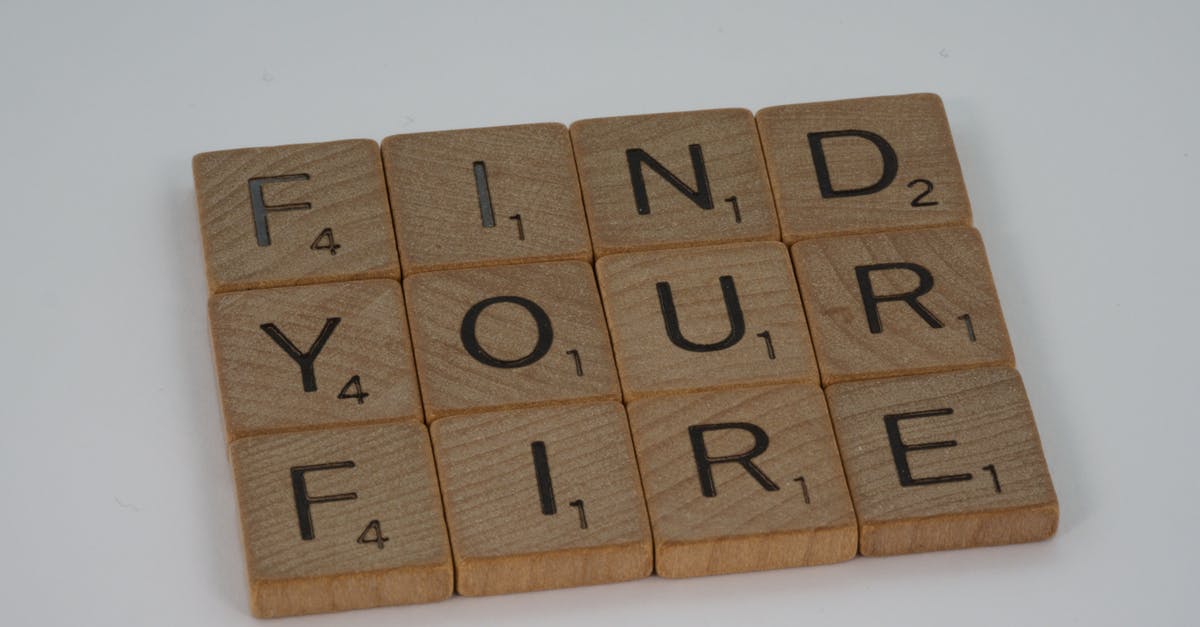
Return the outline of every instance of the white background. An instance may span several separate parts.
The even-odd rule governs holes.
[[[1200,5],[1192,3],[1018,3],[758,4],[547,3],[539,6],[220,2],[80,3],[76,6],[0,2],[0,416],[0,623],[7,625],[249,625],[242,551],[206,330],[204,269],[190,171],[190,156],[206,150],[493,125],[727,106],[747,107],[918,91],[938,91],[945,99],[960,158],[1062,506],[1060,534],[1047,543],[854,561],[833,566],[675,581],[654,578],[623,584],[292,619],[295,625],[488,624],[519,625],[734,624],[1193,624],[1198,573],[1197,392],[1200,298],[1194,245],[1200,232]]]

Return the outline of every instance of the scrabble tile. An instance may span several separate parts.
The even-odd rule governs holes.
[[[613,255],[598,260],[597,272],[612,335],[624,396],[627,401],[652,395],[781,382],[817,383],[818,377],[804,313],[784,245],[765,242]]]
[[[802,241],[793,247],[796,271],[824,384],[989,365],[1013,365],[1013,354],[979,232],[966,226],[916,231],[884,233]]]
[[[451,415],[556,402],[620,399],[620,389],[608,334],[591,266],[585,263],[567,261],[422,273],[405,278],[405,290],[426,417],[430,421]]]
[[[654,398],[629,404],[629,416],[653,531],[657,574],[667,577],[688,577],[821,564],[849,560],[857,554],[857,525],[822,390],[814,385],[785,385]]]
[[[619,252],[727,242],[779,239],[779,230],[753,115],[745,109],[714,110],[593,119],[575,122],[570,129],[596,256]]]
[[[231,446],[247,562],[252,613],[260,618],[444,600],[454,592],[451,557],[428,436],[422,423],[395,424],[255,436],[235,441]]]
[[[396,135],[383,140],[382,149],[402,265],[406,274],[432,270],[509,263],[573,259],[591,261],[591,248],[570,141],[565,125],[548,123],[452,131]]]
[[[860,525],[860,550],[863,555],[884,555],[1034,541],[1048,538],[1057,530],[1058,506],[1029,403],[1018,372],[1008,368],[986,368],[955,372],[841,384],[828,387],[827,394],[847,478]]]
[[[941,98],[934,94],[913,94],[772,107],[758,111],[757,120],[784,242],[819,236],[948,225],[970,225],[970,205]]]
[[[458,593],[470,596],[548,589],[630,580],[649,576],[653,567],[651,535],[623,406],[616,401],[515,410],[449,418],[430,425],[454,554]]]
[[[192,161],[210,291],[215,292],[371,278],[399,278],[399,267],[378,146],[373,140],[349,140],[320,143],[217,151],[197,154]]]
[[[400,285],[393,280],[372,280],[216,294],[210,301],[210,319],[218,379],[228,434],[231,439],[249,434],[407,419],[421,421],[422,413]]]

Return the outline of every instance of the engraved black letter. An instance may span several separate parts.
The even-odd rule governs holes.
[[[715,497],[717,492],[712,472],[712,465],[733,462],[739,464],[767,491],[779,490],[779,486],[772,481],[766,474],[750,460],[766,451],[769,443],[768,435],[758,426],[748,423],[722,423],[706,425],[693,425],[688,428],[699,477],[702,494],[706,497]],[[704,434],[709,431],[725,430],[726,429],[738,429],[746,431],[753,435],[755,443],[751,449],[740,454],[711,457],[707,450],[704,439]]]
[[[460,339],[468,353],[483,364],[499,368],[517,368],[533,364],[542,358],[550,350],[553,340],[553,331],[550,319],[544,310],[531,300],[517,296],[499,296],[482,300],[471,307],[464,316],[460,330]],[[494,304],[502,302],[516,304],[526,309],[534,319],[537,326],[538,339],[534,347],[526,356],[512,360],[499,359],[486,352],[480,344],[476,335],[476,325],[479,317],[486,308]]]
[[[312,392],[318,390],[315,377],[314,362],[326,342],[340,322],[340,317],[327,318],[324,326],[316,339],[310,347],[307,353],[301,353],[297,347],[272,323],[261,324],[260,328],[270,337],[300,366],[304,392]]]
[[[480,209],[482,226],[485,228],[490,228],[495,227],[495,219],[487,176],[486,165],[483,161],[475,161],[473,166]]]
[[[918,298],[933,289],[934,281],[932,274],[924,267],[914,263],[899,262],[854,267],[870,332],[874,334],[882,333],[882,328],[877,304],[884,302],[901,301],[907,303],[931,328],[938,329],[944,326],[938,318],[919,302]],[[875,295],[870,277],[871,272],[893,269],[909,270],[918,276],[919,282],[918,288],[910,292],[887,295]]]
[[[271,244],[267,220],[267,212],[311,209],[311,202],[269,206],[265,204],[262,187],[267,183],[283,182],[299,180],[309,180],[309,174],[296,174],[272,177],[251,178],[248,182],[253,217],[258,245],[262,248]]]
[[[556,504],[545,443],[541,441],[531,442],[531,448],[542,513],[546,515],[556,515]]]
[[[953,440],[906,444],[901,437],[899,426],[901,420],[954,414],[951,408],[940,409],[885,415],[884,420],[891,450],[901,486],[905,487],[972,480],[970,473],[919,478],[913,478],[908,460],[909,451],[936,449],[957,446],[957,441]]]
[[[860,130],[843,130],[839,131],[817,132],[807,134],[822,197],[827,198],[848,197],[871,194],[882,190],[892,183],[898,171],[898,159],[894,150],[886,140],[877,134]],[[833,189],[822,140],[835,137],[858,137],[872,142],[879,151],[883,161],[883,171],[879,180],[875,183],[866,187],[838,190]]]
[[[675,345],[686,350],[696,352],[708,352],[721,350],[731,347],[741,340],[745,332],[745,324],[734,281],[732,276],[725,275],[718,278],[730,324],[730,331],[723,340],[713,343],[695,343],[684,338],[681,332],[670,284],[664,281],[656,284],[661,309],[668,337]]]
[[[673,173],[639,147],[626,150],[630,176],[638,214],[645,215],[650,213],[649,201],[641,165],[645,164],[703,210],[713,210],[714,205],[700,144],[690,144],[689,150],[696,180],[697,189],[693,190]]]
[[[331,463],[292,467],[290,471],[296,509],[299,522],[300,532],[302,540],[311,540],[315,538],[310,504],[331,502],[356,499],[358,495],[354,492],[322,496],[312,496],[308,494],[304,474],[308,472],[356,467],[353,461],[344,461]]]

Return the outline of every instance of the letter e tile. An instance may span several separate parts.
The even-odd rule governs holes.
[[[830,409],[860,527],[860,550],[863,555],[884,555],[1036,541],[1048,538],[1057,530],[1058,506],[1031,409],[1018,372],[1009,368],[985,368],[955,372],[838,384],[827,388]]]

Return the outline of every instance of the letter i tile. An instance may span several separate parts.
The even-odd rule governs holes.
[[[262,618],[444,600],[453,593],[453,571],[428,435],[423,424],[412,422],[351,428],[332,428],[294,433],[253,436],[234,441],[230,450],[236,479],[253,613]]]
[[[398,135],[383,140],[382,149],[404,275],[425,271],[498,264],[573,259],[591,261],[591,248],[568,131],[562,124],[548,123]]]
[[[454,553],[458,593],[469,596],[497,594],[623,581],[649,576],[653,565],[651,536],[624,408],[617,402],[524,409],[445,418],[430,425]]]
[[[1051,537],[1057,528],[1058,506],[1030,406],[1018,372],[1009,368],[987,368],[945,373],[830,385],[826,392],[860,529],[860,550],[863,555],[883,555],[1035,541]]]

